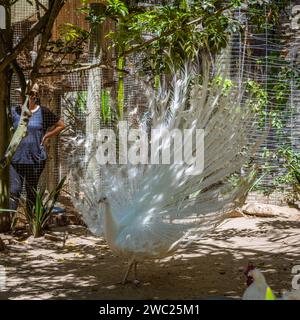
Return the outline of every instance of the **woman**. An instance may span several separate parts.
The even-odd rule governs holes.
[[[32,208],[35,203],[35,196],[39,179],[45,166],[47,157],[44,145],[49,138],[57,135],[63,130],[65,126],[62,120],[59,120],[59,118],[47,108],[40,106],[39,95],[39,86],[35,83],[29,95],[29,108],[32,114],[29,120],[27,131],[27,135],[23,138],[16,151],[13,157],[10,169],[10,185],[11,201],[10,206],[13,211],[17,209],[22,190],[23,184],[25,181],[26,195],[26,206],[29,214],[32,214]],[[21,112],[21,107],[19,106],[12,109],[12,120],[14,129],[16,129],[20,120]]]

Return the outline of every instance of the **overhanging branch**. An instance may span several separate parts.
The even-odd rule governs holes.
[[[66,70],[62,70],[53,72],[47,72],[43,73],[41,72],[37,74],[36,78],[41,78],[45,77],[58,76],[66,75],[74,73],[86,71],[96,68],[108,69],[112,69],[117,71],[122,72],[129,74],[131,73],[126,70],[122,69],[120,69],[112,65],[103,63],[98,63],[94,64],[91,64],[85,65],[78,67]]]
[[[55,20],[65,2],[64,0],[54,0],[51,4],[49,9],[39,22],[34,26],[26,37],[14,48],[14,52],[7,54],[5,58],[0,63],[0,73],[11,63],[19,77],[21,77],[21,84],[23,84],[22,92],[24,89],[24,80],[22,77],[22,73],[15,59],[18,55],[29,42],[34,40],[35,37],[44,29],[41,46],[31,74],[31,82],[28,84],[27,93],[34,82],[35,76],[41,64],[48,41],[51,35],[51,31]],[[27,132],[27,128],[31,113],[28,107],[29,96],[27,94],[25,101],[22,106],[20,120],[17,129],[15,131],[4,156],[0,161],[0,172],[9,165],[14,154],[21,141]]]
[[[41,45],[39,49],[38,54],[32,69],[31,76],[32,83],[34,83],[35,78],[43,59],[48,42],[51,36],[51,33],[53,25],[60,11],[63,6],[65,1],[63,0],[54,0],[51,5],[49,9],[49,17],[44,29],[41,40]]]
[[[35,26],[31,29],[27,35],[13,48],[12,52],[6,54],[6,55],[0,62],[0,72],[3,72],[6,67],[14,60],[17,58],[17,57],[22,51],[30,42],[34,40],[34,39],[43,29],[46,26],[50,16],[51,12],[52,11],[48,10]]]

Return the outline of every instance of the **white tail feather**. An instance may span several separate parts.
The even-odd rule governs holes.
[[[252,110],[243,105],[244,88],[232,87],[226,94],[223,90],[224,79],[218,84],[211,79],[210,64],[207,58],[202,66],[204,70],[201,85],[198,79],[198,72],[192,64],[187,64],[184,70],[175,74],[170,90],[166,90],[165,83],[157,92],[147,90],[152,128],[178,129],[191,128],[204,129],[204,171],[196,176],[185,174],[191,166],[185,163],[168,165],[100,165],[97,161],[97,140],[95,149],[87,155],[89,163],[85,174],[79,173],[78,169],[73,169],[71,175],[75,182],[81,186],[81,194],[74,198],[74,202],[82,214],[87,224],[93,232],[99,235],[103,233],[104,217],[104,209],[97,204],[99,197],[104,193],[109,200],[110,206],[109,214],[118,225],[118,229],[106,222],[105,234],[112,248],[130,258],[141,259],[149,257],[162,257],[170,253],[170,248],[175,248],[182,237],[192,232],[201,234],[212,229],[225,218],[222,213],[238,205],[253,181],[253,175],[245,178],[235,187],[227,180],[230,175],[239,171],[243,165],[256,150],[258,145],[257,141],[250,141],[252,130],[256,129]],[[101,173],[101,179],[96,179],[97,173]],[[150,131],[144,123],[142,129]]]

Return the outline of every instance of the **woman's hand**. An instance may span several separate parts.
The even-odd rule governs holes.
[[[62,120],[59,120],[54,126],[54,128],[50,131],[47,132],[44,136],[42,140],[41,144],[45,145],[45,143],[50,137],[58,135],[65,127],[65,125]]]
[[[46,146],[46,142],[47,142],[49,138],[49,134],[47,132],[42,139],[41,144],[42,145]]]

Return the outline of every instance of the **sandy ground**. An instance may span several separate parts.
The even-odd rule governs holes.
[[[0,263],[6,268],[6,288],[0,292],[0,299],[207,299],[219,297],[227,297],[240,298],[245,289],[245,279],[243,273],[243,267],[250,261],[263,270],[269,284],[277,294],[283,289],[290,290],[293,275],[291,271],[293,266],[300,265],[300,214],[283,217],[262,218],[252,217],[243,217],[227,219],[223,225],[219,227],[211,234],[178,251],[176,255],[163,261],[147,261],[138,267],[139,276],[141,283],[138,287],[131,283],[124,285],[118,284],[127,264],[118,257],[113,256],[103,239],[90,236],[83,227],[69,227],[69,236],[64,248],[61,242],[54,242],[43,238],[18,241],[7,235],[3,235],[9,243],[7,252],[0,254]]]

